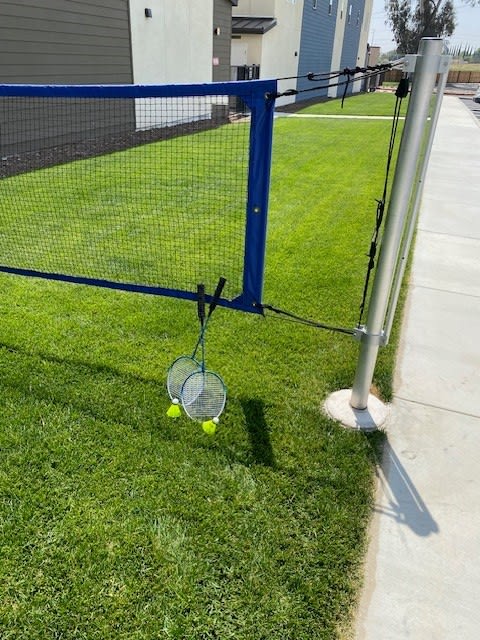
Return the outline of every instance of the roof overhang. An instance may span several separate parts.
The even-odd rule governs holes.
[[[247,34],[258,34],[263,35],[276,26],[277,22],[276,18],[272,17],[237,16],[232,16],[232,34],[238,35]]]

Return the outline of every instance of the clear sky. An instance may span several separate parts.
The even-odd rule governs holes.
[[[457,26],[454,33],[449,40],[449,44],[454,46],[462,44],[471,46],[475,48],[480,48],[480,5],[473,7],[464,3],[460,0],[454,0],[456,11]],[[375,46],[380,46],[383,53],[395,49],[395,44],[389,28],[385,24],[386,17],[385,6],[385,0],[374,0],[369,35],[369,43]]]

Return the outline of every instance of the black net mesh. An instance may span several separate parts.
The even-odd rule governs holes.
[[[242,293],[250,124],[248,113],[240,99],[222,96],[172,98],[56,98],[0,97],[0,264],[4,266],[85,278],[194,291],[199,281],[212,291],[221,275],[227,280],[224,296],[231,299]]]

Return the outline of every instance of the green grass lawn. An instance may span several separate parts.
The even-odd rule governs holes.
[[[467,63],[453,62],[451,65],[451,70],[454,71],[464,71],[479,72],[480,70],[480,63]]]
[[[384,92],[378,91],[373,93],[354,94],[346,97],[343,103],[343,108],[341,98],[331,99],[325,102],[320,102],[302,109],[299,113],[323,115],[343,115],[347,116],[351,115],[362,116],[392,116],[394,110],[396,99],[394,92]],[[402,101],[401,115],[405,116],[408,103],[408,98]]]
[[[202,280],[211,292],[220,275],[227,278],[226,297],[233,298],[241,294],[244,245],[245,194],[247,190],[249,127],[244,123],[210,129],[193,135],[180,137],[10,177],[2,181],[0,252],[2,265],[29,268],[37,271],[172,288],[190,291]]]
[[[308,640],[337,638],[349,626],[360,583],[371,506],[376,448],[382,436],[347,432],[325,416],[321,404],[330,391],[351,386],[359,347],[352,338],[277,320],[217,309],[207,336],[207,363],[224,377],[228,388],[228,404],[214,438],[186,418],[167,420],[166,370],[175,357],[192,349],[197,333],[196,311],[193,303],[2,275],[0,279],[1,300],[0,365],[0,625],[2,640],[68,639],[111,640],[169,639]],[[375,198],[381,197],[390,123],[381,121],[332,121],[291,119],[276,121],[265,295],[265,301],[320,321],[352,327],[356,324],[376,207]],[[385,397],[389,397],[394,347],[382,350],[374,380]]]

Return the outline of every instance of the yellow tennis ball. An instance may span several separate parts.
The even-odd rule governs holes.
[[[176,418],[180,416],[181,412],[178,399],[177,400],[176,398],[172,400],[172,403],[169,408],[167,412],[167,416],[171,418]]]
[[[216,430],[216,426],[219,422],[218,418],[213,418],[212,420],[206,421],[202,423],[202,425],[203,431],[209,435],[211,435],[215,434]]]

